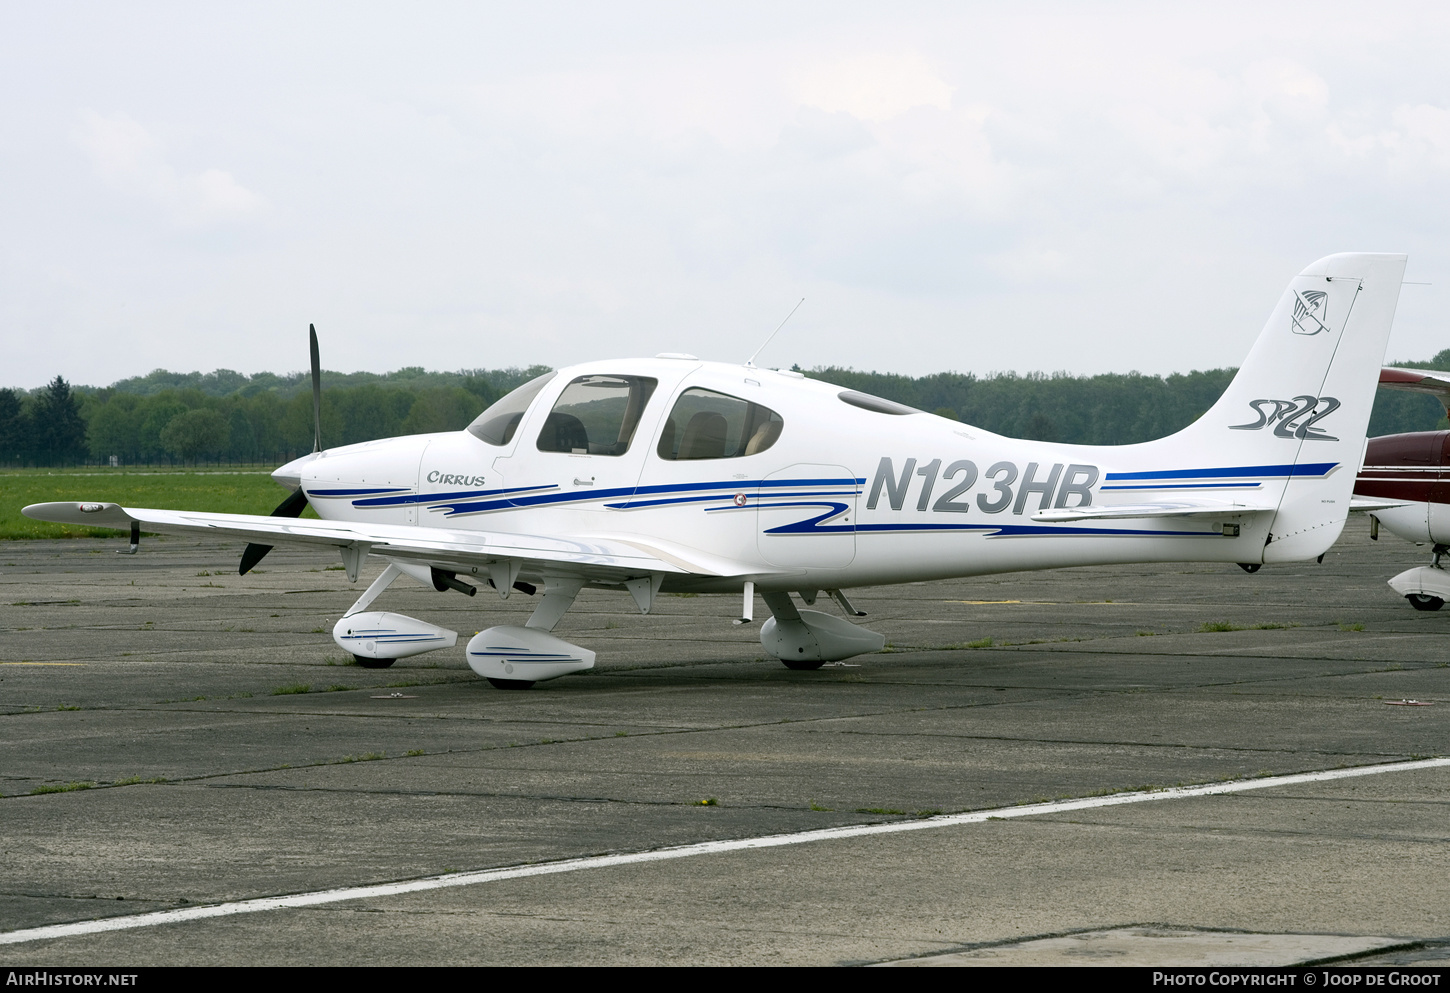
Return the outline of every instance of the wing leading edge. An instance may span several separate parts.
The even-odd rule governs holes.
[[[291,543],[359,550],[386,557],[428,562],[442,566],[475,566],[512,559],[595,581],[615,583],[647,573],[686,574],[713,577],[744,575],[751,571],[731,562],[681,547],[656,547],[656,542],[607,536],[564,538],[503,532],[441,529],[262,516],[123,507],[113,503],[55,502],[26,506],[21,513],[36,520],[129,530],[133,523],[155,533],[223,536],[271,544]]]

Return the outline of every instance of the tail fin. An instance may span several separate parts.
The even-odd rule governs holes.
[[[1142,448],[1162,448],[1154,462],[1177,464],[1186,457],[1224,479],[1223,468],[1242,470],[1231,474],[1246,481],[1257,478],[1262,497],[1278,504],[1264,552],[1265,562],[1301,561],[1324,553],[1338,536],[1346,519],[1381,367],[1400,290],[1406,257],[1400,254],[1336,254],[1314,262],[1293,279],[1229,388],[1209,411],[1183,431]]]

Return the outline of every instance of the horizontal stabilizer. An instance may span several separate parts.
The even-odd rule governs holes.
[[[1450,411],[1450,373],[1432,370],[1409,369],[1394,367],[1385,367],[1381,369],[1378,382],[1379,388],[1402,390],[1427,394],[1435,397]]]
[[[1219,517],[1275,511],[1274,506],[1218,501],[1194,501],[1190,502],[1161,502],[1132,505],[1101,506],[1097,505],[1075,508],[1046,510],[1032,515],[1034,521],[1046,523],[1065,523],[1108,520],[1123,520],[1170,517]]]
[[[1371,512],[1392,509],[1411,505],[1414,501],[1396,500],[1365,496],[1356,494],[1351,497],[1350,512]]]

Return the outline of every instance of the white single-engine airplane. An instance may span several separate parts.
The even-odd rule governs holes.
[[[274,544],[286,542],[336,547],[353,582],[370,554],[388,565],[335,626],[332,637],[366,667],[456,644],[457,633],[417,619],[368,609],[391,582],[404,575],[437,589],[474,594],[478,584],[543,596],[525,626],[491,626],[467,642],[467,663],[497,687],[516,688],[593,667],[596,654],[550,634],[583,587],[626,591],[645,614],[662,591],[744,594],[742,621],[750,621],[756,592],[772,613],[759,631],[764,648],[795,670],[881,649],[885,637],[832,614],[809,609],[824,590],[848,617],[861,617],[844,594],[850,588],[1022,570],[1115,563],[1212,560],[1246,565],[1314,559],[1329,548],[1344,526],[1405,264],[1402,255],[1342,254],[1318,260],[1294,278],[1226,393],[1192,426],[1159,441],[1115,447],[1052,444],[1012,439],[785,371],[701,361],[685,354],[588,363],[540,376],[494,403],[464,431],[403,437],[314,452],[274,471],[274,479],[295,491],[271,517],[128,508],[109,503],[57,502],[25,507],[34,519],[126,529],[210,535],[246,539],[243,574]],[[309,503],[322,520],[295,519]]]

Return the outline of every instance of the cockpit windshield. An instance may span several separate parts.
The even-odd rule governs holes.
[[[521,385],[491,405],[470,424],[467,430],[484,442],[497,446],[503,446],[511,441],[524,414],[536,396],[558,373],[551,371]]]

